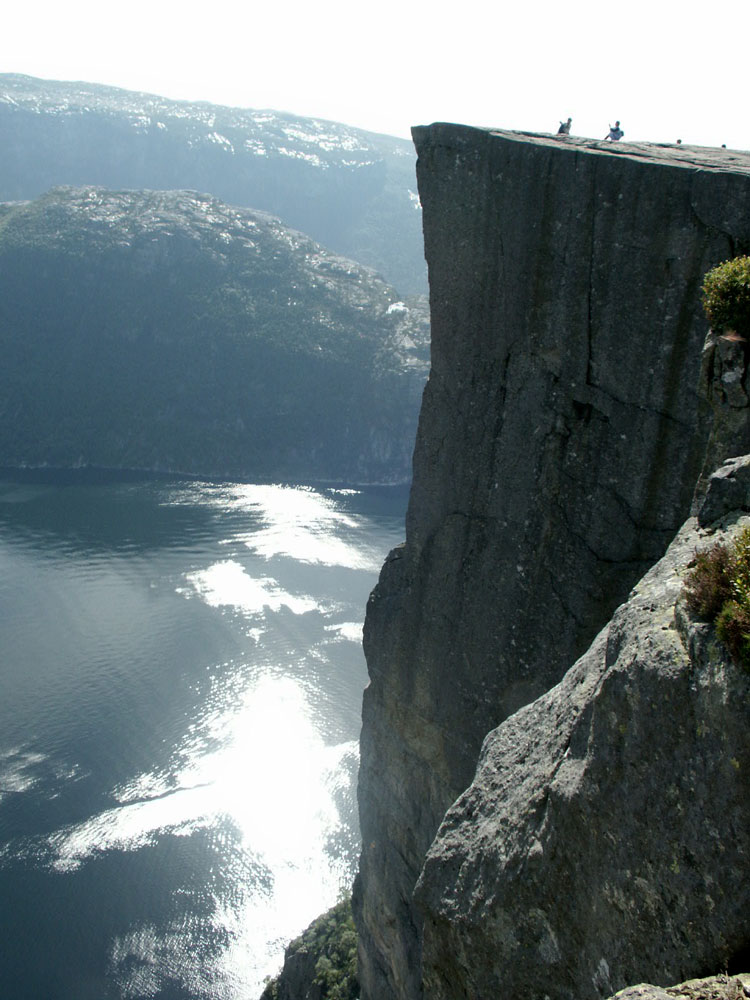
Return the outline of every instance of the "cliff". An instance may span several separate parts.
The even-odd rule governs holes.
[[[30,203],[0,205],[0,465],[135,468],[228,478],[384,482],[408,481],[420,398],[427,368],[430,323],[420,299],[407,304],[374,272],[336,255],[268,215],[234,207],[194,192],[119,192],[89,188],[59,188]]]
[[[15,74],[0,74],[0,200],[34,199],[56,185],[93,185],[116,189],[192,189],[211,194],[225,202],[269,212],[334,251],[382,273],[402,296],[426,292],[420,209],[415,187],[413,146],[407,140],[370,133],[338,123],[267,110],[240,109],[199,102],[174,101],[162,97],[93,84],[51,81]]]
[[[555,685],[588,646],[636,581],[659,559],[686,517],[705,450],[709,411],[696,390],[706,329],[698,292],[706,269],[750,246],[750,156],[726,151],[595,142],[436,125],[414,130],[430,287],[433,363],[421,410],[405,544],[390,554],[368,605],[364,641],[371,681],[364,697],[359,792],[363,850],[354,904],[360,939],[360,977],[365,1000],[421,996],[422,916],[412,897],[427,852],[446,811],[473,779],[482,740],[492,728]],[[437,973],[440,950],[457,947],[455,962],[462,963],[461,926],[448,944],[432,928],[465,916],[449,902],[459,868],[447,861],[438,879],[425,872],[420,898],[429,918],[424,973],[428,996],[514,996],[514,991]],[[463,839],[483,834],[468,808]],[[546,925],[530,926],[527,933],[543,948]],[[491,907],[486,911],[471,911],[478,926]]]
[[[710,534],[688,519],[663,558],[639,583],[589,649],[554,689],[516,713],[486,738],[474,782],[449,810],[428,855],[416,894],[426,913],[422,969],[425,994],[435,1000],[491,996],[530,1000],[595,1000],[644,979],[664,985],[744,960],[750,936],[748,879],[750,776],[750,676],[732,662],[711,626],[692,617],[681,595],[685,575],[696,551],[733,537],[750,525],[748,495],[740,511],[728,511]]]

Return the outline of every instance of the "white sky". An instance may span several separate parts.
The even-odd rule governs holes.
[[[488,0],[380,0],[366,5],[353,0],[131,0],[117,5],[99,0],[16,0],[5,5],[0,43],[0,72],[17,72],[45,78],[103,83],[175,98],[286,111],[344,122],[366,129],[408,137],[410,125],[442,121],[537,131],[555,131],[561,118],[573,117],[572,133],[602,138],[616,118],[621,120],[626,140],[671,141],[750,149],[747,72],[750,1],[633,0],[619,7],[604,0],[492,2]]]

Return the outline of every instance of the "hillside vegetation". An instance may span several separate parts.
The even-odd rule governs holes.
[[[331,249],[377,270],[404,295],[427,292],[419,200],[416,193],[414,146],[408,140],[369,133],[346,125],[273,111],[230,108],[200,102],[182,102],[95,84],[47,81],[16,74],[0,74],[0,200],[34,199],[55,185],[99,185],[110,188],[194,189],[214,195],[226,202],[269,212]]]
[[[422,385],[427,371],[428,319],[423,301],[405,302],[373,272],[329,252],[270,216],[229,206],[197,192],[118,192],[89,188],[58,188],[32,202],[0,207],[0,464],[145,468],[217,476],[392,482],[407,480]]]

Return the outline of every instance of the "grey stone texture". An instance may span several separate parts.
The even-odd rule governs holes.
[[[589,649],[554,689],[510,718],[486,738],[474,782],[448,812],[427,857],[416,895],[425,912],[423,967],[425,994],[431,1000],[490,997],[524,1000],[595,1000],[637,982],[668,984],[730,963],[750,941],[750,884],[747,877],[750,848],[750,675],[732,662],[711,625],[692,619],[680,595],[695,550],[719,540],[731,540],[750,519],[737,513],[709,535],[690,518],[658,564],[639,583]]]
[[[723,516],[723,511],[735,509],[750,509],[750,455],[744,455],[728,459],[709,477],[704,497],[698,503],[697,514],[700,525],[705,527]]]
[[[723,334],[710,331],[705,343],[702,358],[699,388],[700,393],[709,403],[712,413],[712,426],[704,463],[704,471],[696,491],[696,499],[700,499],[705,489],[706,476],[711,475],[725,459],[747,454],[750,450],[750,387],[748,383],[748,345],[745,339],[734,334]]]
[[[665,989],[648,984],[640,984],[618,992],[611,1000],[676,1000],[738,1000],[743,1000],[750,995],[750,975],[729,976],[723,975],[691,980]]]
[[[472,780],[484,736],[510,715],[548,690],[587,647],[632,586],[661,555],[687,515],[703,458],[709,414],[696,392],[706,325],[698,298],[706,270],[750,244],[750,155],[716,151],[591,141],[437,125],[414,129],[431,297],[432,369],[422,404],[404,546],[390,553],[368,605],[364,641],[371,681],[364,697],[359,794],[363,849],[354,902],[360,940],[362,1000],[420,997],[422,918],[412,896],[423,862],[445,812]],[[444,915],[436,880],[424,882],[422,899],[438,923]],[[532,911],[528,931],[553,953],[554,944]],[[511,995],[467,992],[456,982],[446,997]],[[641,791],[631,809],[648,807]],[[571,707],[585,692],[570,691]],[[605,990],[613,972],[599,976]],[[439,939],[431,938],[430,962]]]

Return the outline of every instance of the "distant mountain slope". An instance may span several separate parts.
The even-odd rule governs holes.
[[[340,124],[270,111],[243,110],[201,103],[186,103],[99,85],[46,81],[14,74],[0,74],[0,200],[35,198],[53,186],[94,184],[117,189],[193,189],[208,192],[228,203],[247,206],[277,215],[288,225],[311,235],[316,241],[379,271],[403,294],[425,293],[427,287],[413,145],[408,141],[362,131]]]
[[[217,476],[383,482],[408,480],[421,390],[427,370],[428,319],[423,299],[408,306],[373,272],[332,254],[268,215],[231,207],[196,192],[115,192],[91,188],[58,188],[30,204],[0,205],[0,465],[98,466],[158,469]]]

